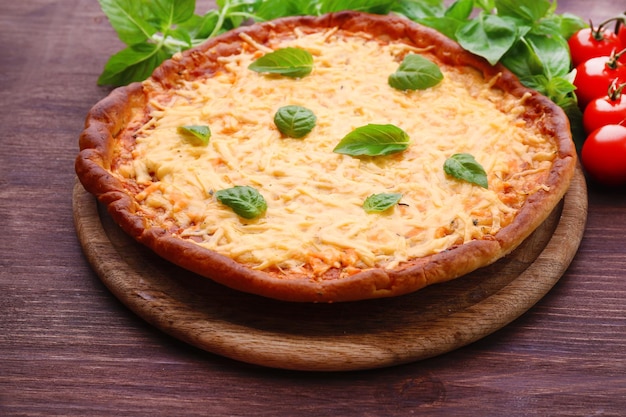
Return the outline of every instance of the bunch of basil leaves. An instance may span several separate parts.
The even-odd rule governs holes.
[[[195,0],[99,0],[102,9],[120,38],[128,47],[111,56],[98,80],[98,84],[119,86],[147,78],[160,63],[174,54],[197,45],[207,39],[251,21],[263,21],[287,16],[316,15],[345,10],[352,10],[380,14],[394,13],[438,30],[458,42],[465,49],[484,58],[492,64],[500,62],[517,75],[523,84],[544,94],[564,109],[570,118],[575,136],[581,117],[574,94],[573,77],[567,39],[576,31],[586,25],[578,16],[556,13],[557,0],[457,0],[452,3],[440,0],[216,0],[217,7],[203,15],[195,14]]]

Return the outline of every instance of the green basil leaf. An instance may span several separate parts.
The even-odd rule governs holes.
[[[440,17],[444,15],[445,7],[443,0],[422,0],[418,1],[414,0],[397,0],[391,10],[402,15],[403,15],[412,20],[417,20],[429,17]]]
[[[543,62],[546,73],[549,77],[560,77],[569,73],[571,66],[571,58],[567,41],[563,38],[557,37],[553,37],[528,34],[525,38],[532,47],[541,62]]]
[[[191,34],[185,29],[181,27],[176,28],[168,31],[168,36],[166,39],[165,44],[172,43],[172,54],[179,51],[190,48],[193,46]]]
[[[502,63],[510,70],[520,78],[545,74],[544,65],[532,44],[528,42],[526,38],[521,38],[502,58]]]
[[[231,188],[217,191],[215,194],[216,199],[221,203],[229,207],[239,216],[246,219],[253,219],[258,217],[265,213],[267,209],[267,204],[263,196],[255,189],[249,186],[235,186]]]
[[[495,65],[500,59],[514,44],[518,38],[518,30],[511,20],[482,12],[479,16],[467,22],[460,26],[456,33],[456,38],[463,48],[477,55],[484,57],[491,65]]]
[[[249,65],[249,69],[261,73],[271,73],[296,78],[300,78],[309,74],[313,68],[313,57],[309,52],[298,48],[290,47],[286,47],[275,51],[262,56]]]
[[[569,39],[574,33],[583,28],[587,26],[586,22],[578,16],[569,13],[565,13],[561,15],[555,15],[555,17],[559,22],[560,31],[560,35],[565,39]]]
[[[402,198],[402,194],[398,193],[383,193],[379,194],[373,194],[367,197],[363,204],[363,209],[368,213],[378,213],[383,212],[396,205]]]
[[[101,8],[107,17],[111,25],[118,35],[119,39],[127,45],[131,46],[145,41],[158,31],[148,21],[150,16],[144,16],[146,9],[144,3],[136,0],[98,0]]]
[[[409,144],[409,138],[408,134],[398,127],[390,124],[381,125],[377,124],[368,124],[357,128],[345,136],[334,149],[333,152],[353,156],[375,156],[388,155],[406,150]]]
[[[485,11],[489,12],[495,9],[495,0],[475,0],[475,6]]]
[[[264,20],[270,20],[286,16],[311,15],[316,14],[314,7],[315,3],[309,2],[305,2],[301,0],[263,0],[260,4],[255,13],[255,16]]]
[[[207,146],[211,136],[211,132],[209,126],[205,125],[187,125],[183,126],[179,126],[177,130],[181,134],[192,142],[198,144]]]
[[[98,85],[114,85],[116,86],[128,84],[136,81],[142,81],[152,74],[155,68],[162,62],[170,57],[163,49],[157,45],[149,43],[143,43],[126,48],[113,55],[105,65],[103,72],[98,79]]]
[[[484,188],[488,188],[487,174],[484,169],[475,159],[472,155],[465,153],[460,153],[453,155],[446,160],[444,164],[444,172],[452,177],[478,185]]]
[[[444,16],[452,19],[457,20],[463,21],[468,19],[473,11],[474,5],[474,0],[456,0],[445,12]]]
[[[257,17],[253,15],[254,11],[258,9],[263,0],[218,0],[215,2],[218,7],[222,22],[219,32],[227,31],[240,26],[248,19]]]
[[[569,96],[573,95],[576,88],[570,80],[566,77],[554,77],[550,79],[546,85],[546,91],[545,95],[547,95],[554,98],[554,101],[558,104],[563,99],[567,101],[569,100]]]
[[[549,36],[554,36],[561,37],[561,19],[554,15],[542,19],[536,22],[531,27],[530,33],[534,35]]]
[[[196,44],[209,38],[215,29],[218,23],[219,15],[216,10],[211,10],[202,16],[194,15],[189,19],[178,26],[179,28],[187,31],[192,39],[192,43]]]
[[[311,110],[300,106],[292,105],[279,108],[274,117],[274,122],[280,132],[286,136],[293,138],[301,138],[307,135],[315,127],[317,118]]]
[[[495,0],[495,6],[500,16],[510,16],[522,19],[528,23],[533,24],[546,16],[551,9],[551,1],[547,0],[536,0],[523,2],[519,0]]]
[[[146,4],[148,4],[157,20],[158,20],[160,29],[164,32],[170,29],[171,26],[185,22],[193,16],[195,8],[195,0],[178,0],[174,1],[170,0],[152,0]]]
[[[320,3],[320,14],[350,10],[379,14],[388,14],[396,0],[322,0],[317,2]]]
[[[548,37],[529,34],[517,42],[513,48],[502,58],[502,63],[514,73],[525,86],[534,89],[547,96],[553,101],[558,102],[560,97],[570,93],[573,87],[569,79],[571,60],[566,40],[559,37]]]
[[[416,54],[407,54],[404,58],[397,71],[388,77],[388,82],[391,87],[400,90],[423,90],[435,86],[443,80],[443,75],[437,65],[426,58]]]

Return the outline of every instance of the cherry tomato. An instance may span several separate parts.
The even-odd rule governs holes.
[[[601,26],[595,28],[591,27],[581,29],[568,39],[568,43],[573,65],[575,67],[592,58],[603,56],[610,56],[613,52],[623,49],[622,43],[614,32],[605,29]]]
[[[588,174],[599,183],[611,186],[616,186],[626,184],[626,127],[621,125],[606,125],[590,133],[583,145],[581,153],[581,160]]]
[[[617,27],[617,34],[618,38],[622,45],[622,46],[626,47],[626,14],[622,16],[624,20],[619,23]]]
[[[615,32],[617,35],[618,39],[622,45],[623,48],[626,48],[626,12],[625,14],[617,18],[618,22],[616,25]],[[626,53],[621,55],[620,62],[626,65]]]
[[[588,134],[605,125],[612,124],[619,124],[626,123],[626,97],[623,96],[622,91],[626,87],[626,83],[619,85],[614,81],[610,86],[607,94],[603,97],[592,100],[586,107],[583,114],[583,125],[586,133]]]
[[[589,102],[596,98],[605,96],[611,83],[616,79],[619,84],[626,82],[626,67],[618,61],[618,55],[591,58],[576,67],[576,75],[573,83],[576,87],[575,93],[578,99],[581,109],[584,109]]]

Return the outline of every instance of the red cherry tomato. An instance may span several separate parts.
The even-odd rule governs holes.
[[[583,125],[586,133],[588,134],[605,125],[626,123],[626,97],[623,96],[622,91],[626,87],[626,83],[619,85],[615,82],[610,85],[608,94],[603,97],[592,100],[586,107],[583,114]]]
[[[615,32],[617,35],[618,39],[622,45],[623,48],[626,48],[626,13],[618,18],[618,22],[616,25]],[[623,53],[620,59],[620,63],[626,64],[626,53]]]
[[[568,40],[573,66],[575,67],[592,58],[603,56],[609,56],[614,52],[624,48],[617,35],[612,31],[603,29],[602,26],[595,28],[591,27],[581,29],[571,36]]]
[[[617,34],[618,38],[622,45],[622,46],[626,47],[626,14],[624,17],[624,22],[621,22],[618,27]]]
[[[626,184],[626,127],[621,125],[606,125],[590,133],[583,145],[581,153],[581,160],[588,174],[599,183],[611,186],[616,186]]]
[[[576,75],[573,83],[576,87],[575,93],[578,99],[581,109],[584,109],[587,104],[594,99],[605,96],[611,83],[615,80],[620,84],[626,82],[626,68],[617,60],[617,56],[605,56],[592,58],[584,62],[576,67]]]

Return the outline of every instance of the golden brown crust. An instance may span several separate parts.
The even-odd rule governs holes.
[[[214,39],[165,63],[154,72],[150,88],[169,89],[181,79],[190,79],[214,72],[218,67],[217,58],[239,52],[242,43],[240,35],[243,31],[260,43],[266,41],[272,32],[290,32],[295,28],[306,31],[335,27],[354,32],[363,31],[381,39],[402,40],[422,48],[429,48],[444,64],[472,66],[483,73],[486,79],[497,78],[496,86],[518,97],[531,94],[525,101],[527,118],[538,120],[544,132],[556,140],[559,154],[546,182],[549,191],[540,190],[528,199],[512,223],[499,231],[493,240],[473,241],[427,257],[413,260],[394,270],[374,269],[364,271],[349,277],[317,281],[306,279],[283,279],[245,267],[229,258],[174,236],[162,228],[150,227],[138,212],[136,203],[119,181],[109,171],[116,137],[137,111],[142,111],[146,105],[147,84],[136,83],[116,90],[90,110],[80,141],[80,152],[76,160],[76,172],[84,187],[104,204],[113,218],[127,233],[169,261],[235,289],[282,300],[308,302],[333,302],[394,296],[414,291],[431,284],[455,278],[491,263],[512,251],[537,227],[542,223],[566,192],[576,164],[576,156],[567,119],[559,107],[544,97],[522,86],[513,74],[501,66],[491,66],[483,60],[462,50],[459,45],[433,30],[425,28],[398,17],[370,15],[353,12],[341,12],[320,17],[293,17],[241,28]]]

